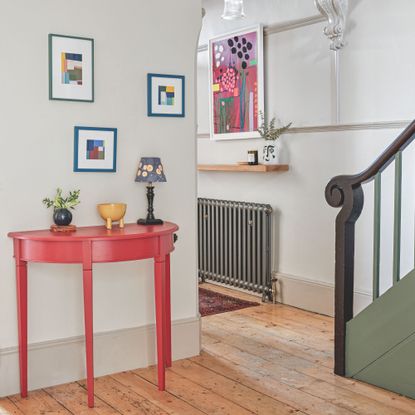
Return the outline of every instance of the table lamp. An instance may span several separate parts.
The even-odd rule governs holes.
[[[167,182],[166,178],[164,174],[164,170],[160,158],[156,157],[142,157],[140,161],[135,181],[138,182],[143,182],[147,183],[147,192],[148,208],[147,215],[146,219],[140,219],[136,222],[139,224],[146,225],[156,225],[163,224],[163,220],[154,218],[154,210],[153,206],[154,196],[154,189],[153,182]]]

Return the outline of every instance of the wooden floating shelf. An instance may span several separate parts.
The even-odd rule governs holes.
[[[206,171],[229,172],[259,172],[263,173],[270,172],[281,172],[290,170],[288,164],[268,165],[261,164],[255,165],[221,164],[199,164],[198,167],[198,171]]]

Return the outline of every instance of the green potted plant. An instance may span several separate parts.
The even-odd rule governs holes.
[[[277,164],[277,157],[276,142],[282,134],[288,130],[291,126],[292,122],[284,126],[277,128],[275,127],[276,121],[276,117],[273,117],[271,121],[268,123],[264,114],[261,110],[260,112],[261,122],[261,126],[257,130],[262,138],[267,141],[263,149],[263,160],[264,164]]]
[[[71,224],[72,218],[72,214],[70,210],[74,210],[76,206],[80,203],[79,196],[81,191],[79,190],[70,191],[67,197],[63,197],[62,193],[62,189],[58,188],[55,195],[54,199],[45,198],[42,202],[49,208],[53,207],[53,217],[54,223],[58,226],[67,226]]]

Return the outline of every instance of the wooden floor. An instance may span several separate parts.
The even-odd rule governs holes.
[[[332,374],[333,319],[282,305],[265,304],[261,306],[203,318],[203,351],[201,356],[176,362],[167,373],[167,391],[161,394],[156,387],[156,372],[154,367],[117,374],[96,379],[96,409],[88,409],[85,382],[78,382],[31,392],[26,400],[14,395],[0,400],[0,414],[25,414],[30,415],[77,414],[215,414],[220,415],[271,414],[275,415],[296,414],[322,415],[339,414],[398,415],[415,413],[415,401],[353,380],[337,377]],[[252,300],[251,296],[238,293],[240,297]],[[228,289],[212,287],[217,290],[225,293]]]

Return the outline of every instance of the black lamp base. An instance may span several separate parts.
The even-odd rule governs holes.
[[[142,225],[162,225],[164,222],[160,219],[139,219],[137,222],[137,224]]]
[[[164,222],[160,219],[156,219],[154,216],[154,210],[153,206],[154,196],[154,188],[151,182],[147,186],[147,194],[148,206],[147,215],[146,219],[139,219],[136,224],[143,225],[162,225],[163,223]]]

